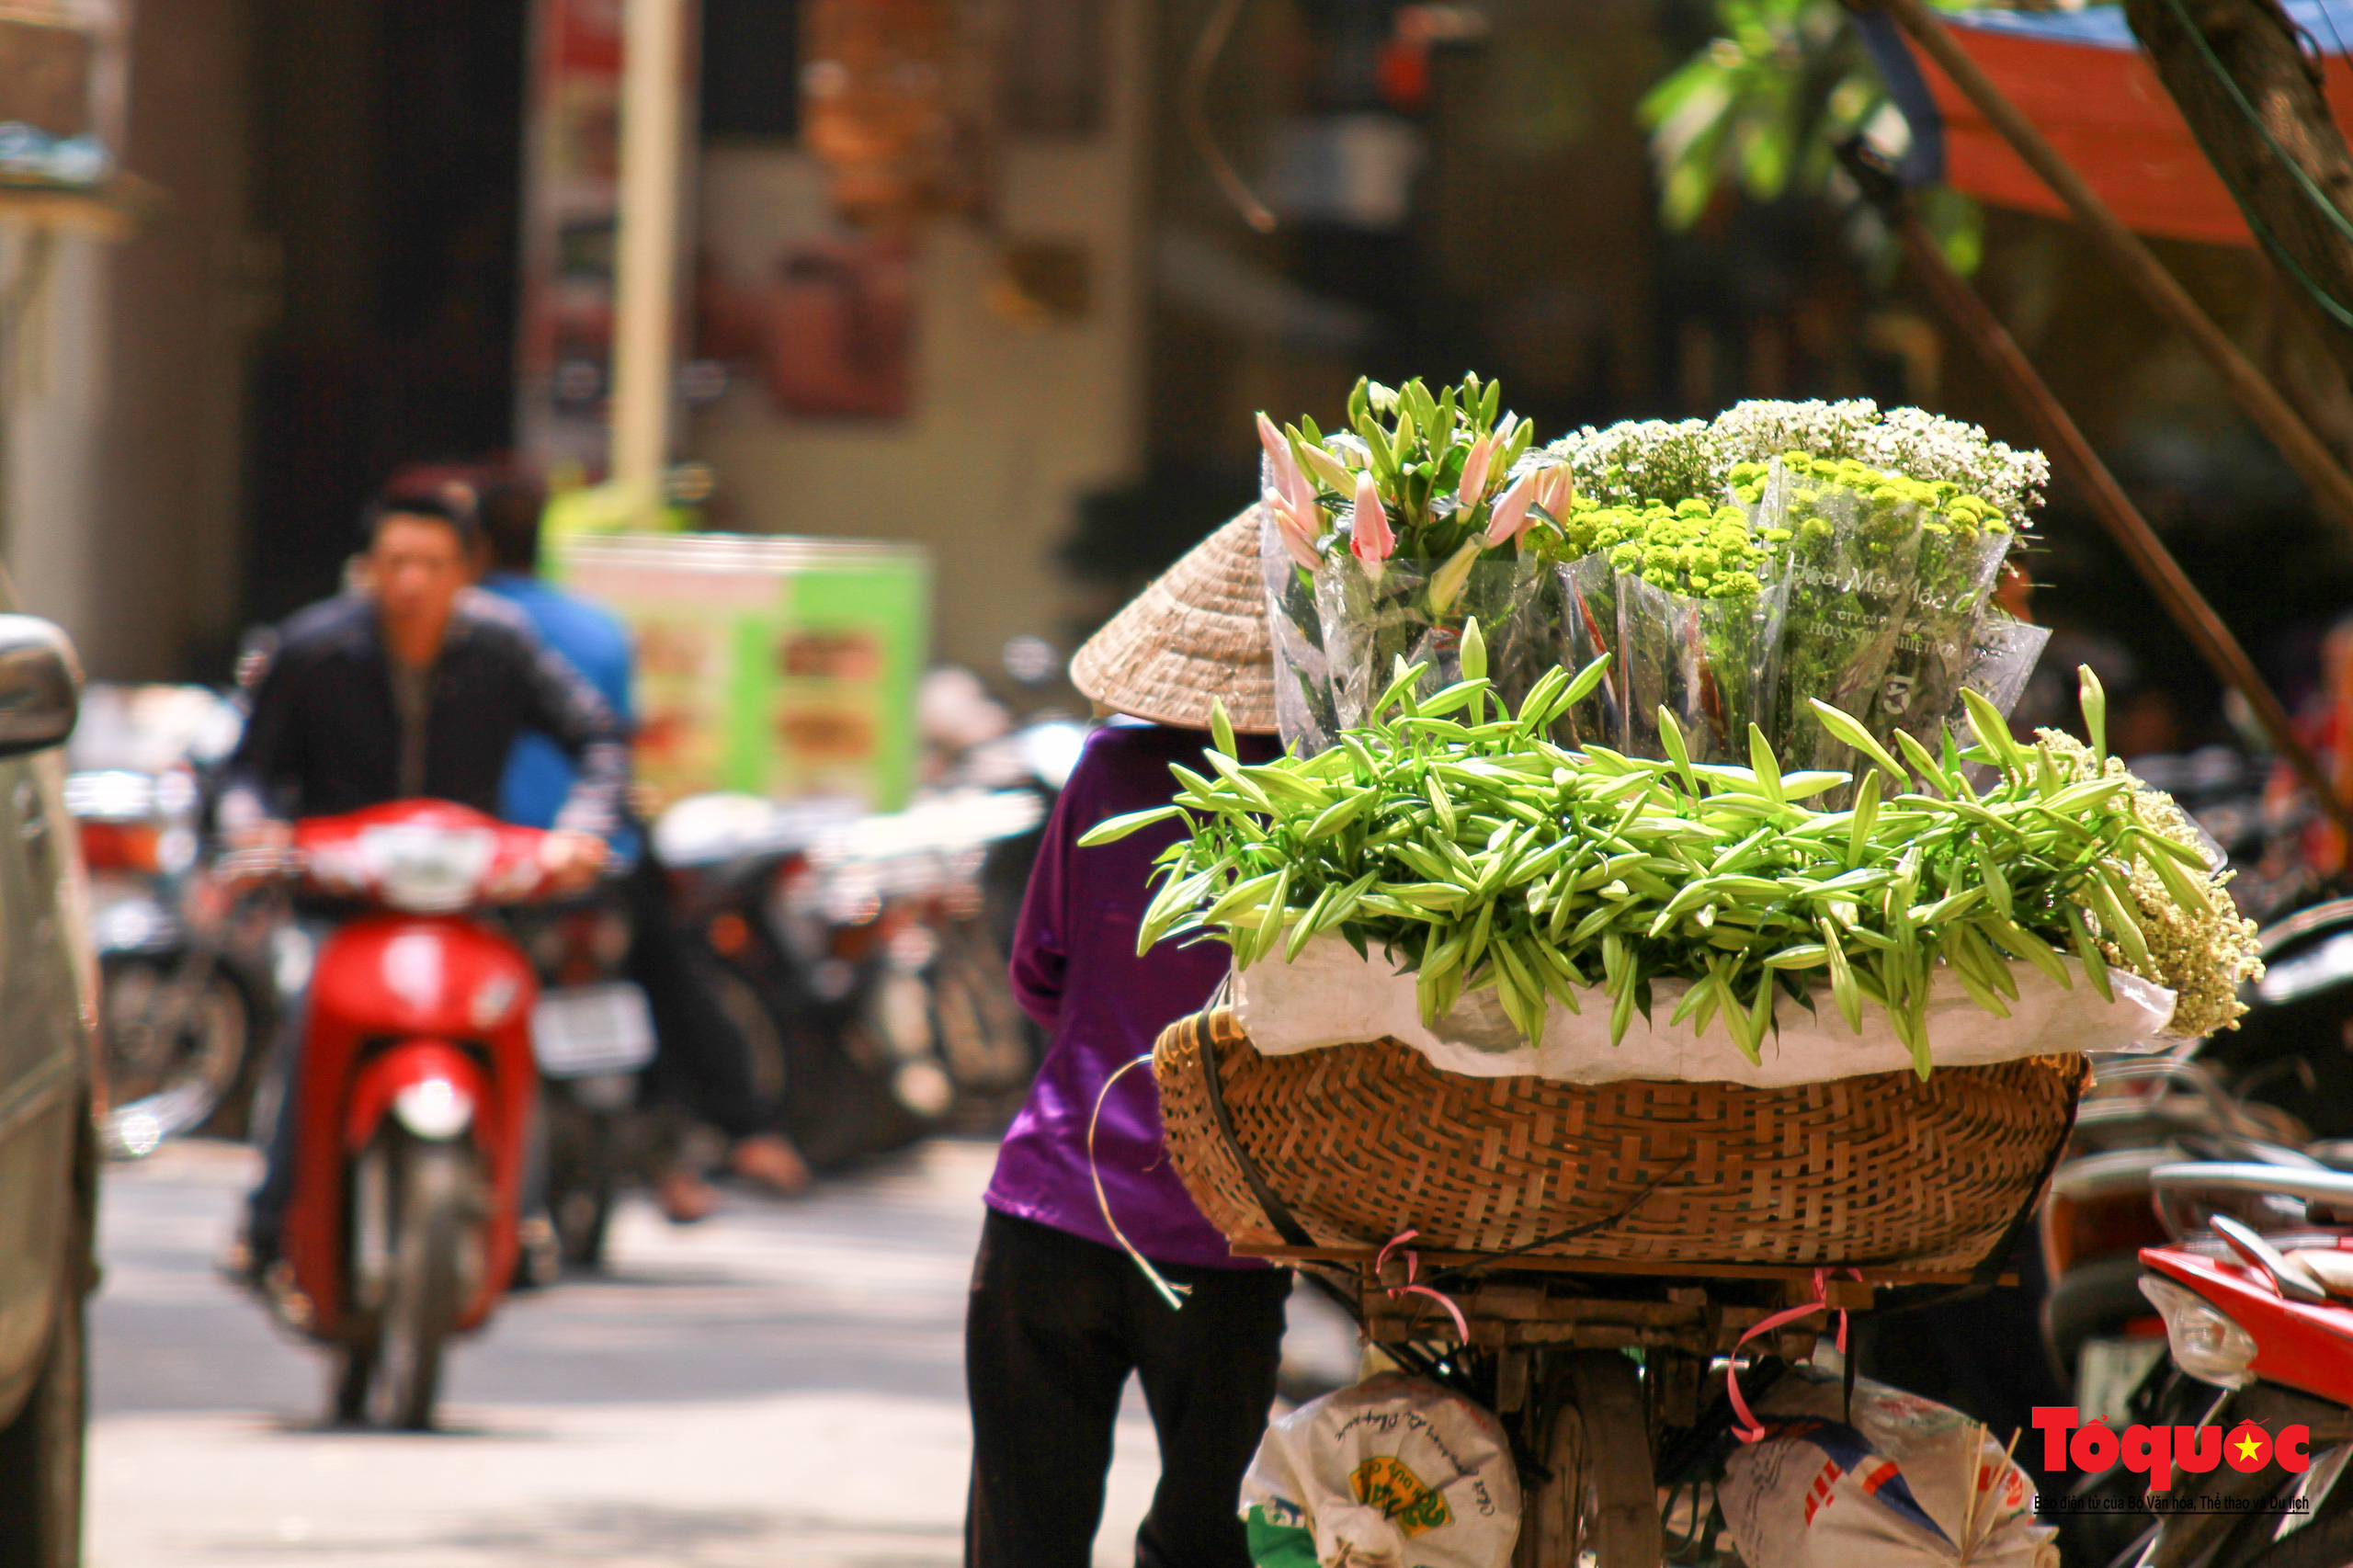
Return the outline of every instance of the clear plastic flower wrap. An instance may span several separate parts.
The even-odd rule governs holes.
[[[1818,699],[1895,753],[1902,735],[1936,753],[1965,685],[1985,691],[2005,713],[2017,702],[2036,638],[1990,607],[1991,589],[2044,480],[2043,461],[1939,416],[1867,404],[1744,403],[1709,422],[1628,423],[1533,449],[1523,424],[1499,414],[1495,388],[1468,377],[1460,389],[1358,387],[1344,432],[1260,424],[1267,521],[1263,548],[1283,736],[1302,753],[1326,748],[1405,663],[1422,665],[1425,695],[1458,680],[1465,625],[1478,620],[1498,696],[1511,703],[1557,665],[1578,669],[1609,654],[1606,678],[1549,721],[1553,742],[1660,757],[1659,712],[1673,715],[1695,760],[1742,761],[1752,722],[1792,768],[1852,772],[1855,752],[1809,708]]]
[[[1770,735],[1776,733],[1774,676],[1787,594],[1780,584],[1748,597],[1704,598],[1673,593],[1627,574],[1615,584],[1620,654],[1618,664],[1625,697],[1625,725],[1616,748],[1630,756],[1655,758],[1668,755],[1660,735],[1661,709],[1674,715],[1692,762],[1746,762],[1751,722]]]
[[[1400,657],[1408,665],[1427,663],[1420,689],[1430,693],[1461,680],[1461,645],[1465,624],[1475,617],[1487,650],[1488,676],[1499,696],[1514,705],[1561,661],[1560,598],[1555,574],[1535,557],[1485,557],[1447,573],[1448,562],[1389,558],[1375,574],[1352,555],[1335,551],[1313,574],[1336,722],[1343,729],[1365,723],[1372,701],[1392,679]]]
[[[1793,473],[1786,492],[1785,531],[1770,570],[1788,594],[1775,712],[1784,717],[1776,749],[1793,768],[1854,771],[1852,750],[1811,717],[1810,702],[1816,699],[1862,720],[1870,716],[1912,603],[1921,536],[1919,508],[1890,491],[1867,494],[1835,482],[1816,487]]]
[[[2015,709],[2051,636],[2052,629],[2018,619],[1995,607],[1987,606],[1978,619],[1970,640],[1968,656],[1960,683],[1961,688],[1977,691],[1990,700],[2006,718]],[[1946,721],[1958,728],[1967,721],[1963,701],[1957,690]]]
[[[1261,568],[1269,608],[1268,627],[1276,674],[1275,690],[1279,733],[1286,744],[1304,755],[1319,752],[1330,745],[1338,730],[1313,576],[1299,565],[1283,541],[1279,522],[1270,509],[1261,508]]]
[[[1558,566],[1562,604],[1563,662],[1567,668],[1582,669],[1606,654],[1612,662],[1590,695],[1572,705],[1553,722],[1554,739],[1572,747],[1596,744],[1624,750],[1626,707],[1623,687],[1610,670],[1621,670],[1617,571],[1606,552],[1597,551]]]

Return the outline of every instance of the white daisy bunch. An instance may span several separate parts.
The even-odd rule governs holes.
[[[1983,499],[2019,527],[2041,503],[2050,474],[2042,454],[1992,440],[1982,428],[1910,407],[1882,411],[1870,399],[1832,402],[1758,400],[1738,403],[1711,421],[1630,421],[1601,429],[1586,427],[1554,443],[1549,451],[1575,473],[1578,494],[1607,506],[1637,505],[1647,500],[1720,499],[1733,466],[1800,451],[1820,458],[1854,460],[1925,483],[1947,482]]]
[[[1627,421],[1601,429],[1586,426],[1552,443],[1547,452],[1571,468],[1577,495],[1608,506],[1637,506],[1651,500],[1668,501],[1715,496],[1723,489],[1732,462],[1713,427],[1704,420]]]

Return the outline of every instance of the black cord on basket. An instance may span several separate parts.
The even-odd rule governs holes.
[[[1286,1246],[1297,1248],[1313,1247],[1313,1239],[1271,1187],[1236,1136],[1222,1093],[1220,1071],[1216,1060],[1217,1043],[1204,1018],[1199,1027],[1199,1051],[1205,1090],[1213,1120],[1253,1197]]]
[[[1492,1267],[1537,1249],[1606,1230],[1628,1217],[1671,1177],[1679,1173],[1690,1161],[1691,1152],[1652,1180],[1620,1210],[1597,1221],[1571,1227],[1503,1252],[1481,1256],[1476,1261],[1435,1269],[1427,1281],[1434,1286],[1441,1281]]]

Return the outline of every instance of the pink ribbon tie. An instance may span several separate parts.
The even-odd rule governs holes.
[[[1785,1324],[1823,1311],[1836,1310],[1838,1321],[1836,1343],[1842,1356],[1847,1351],[1848,1312],[1831,1308],[1827,1300],[1827,1283],[1832,1270],[1818,1267],[1813,1271],[1814,1301],[1774,1313],[1759,1321],[1742,1335],[1733,1348]],[[1738,1418],[1734,1434],[1743,1444],[1753,1444],[1766,1437],[1766,1428],[1752,1413],[1738,1384],[1736,1355],[1727,1358],[1727,1394]],[[1859,1269],[1848,1267],[1842,1271],[1859,1282],[1863,1277]]]
[[[1418,1271],[1418,1253],[1408,1248],[1403,1255],[1406,1268],[1406,1284],[1385,1288],[1386,1293],[1392,1300],[1408,1294],[1427,1297],[1438,1302],[1445,1310],[1455,1325],[1461,1342],[1467,1346],[1470,1338],[1466,1319],[1458,1305],[1443,1293],[1433,1288],[1415,1283]],[[1416,1229],[1406,1229],[1392,1239],[1381,1251],[1376,1259],[1375,1278],[1394,1251],[1419,1234]]]

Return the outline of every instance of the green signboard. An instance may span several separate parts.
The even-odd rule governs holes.
[[[779,800],[843,796],[888,812],[904,804],[915,767],[915,699],[927,651],[929,560],[918,547],[841,540],[733,535],[575,535],[551,540],[550,576],[620,614],[636,639],[637,774],[667,799],[713,790],[741,790]]]

